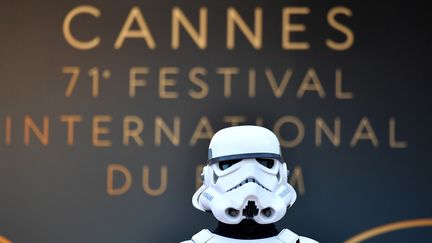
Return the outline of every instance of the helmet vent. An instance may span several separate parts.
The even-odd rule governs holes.
[[[274,210],[272,208],[268,207],[269,208],[264,208],[261,212],[264,216],[268,217],[268,218],[272,216],[274,212],[273,212]]]
[[[233,208],[228,208],[227,211],[228,215],[232,217],[237,217],[239,214],[239,210],[237,210]]]

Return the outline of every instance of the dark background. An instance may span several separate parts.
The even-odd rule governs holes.
[[[290,115],[298,117],[305,125],[305,137],[301,144],[283,151],[290,170],[297,166],[302,169],[306,191],[277,225],[322,242],[342,242],[359,233],[377,226],[400,221],[432,217],[430,125],[431,37],[428,7],[419,1],[176,1],[141,1],[34,1],[1,1],[0,13],[0,234],[15,242],[176,242],[188,239],[202,228],[214,228],[216,222],[211,215],[194,209],[190,201],[195,188],[195,166],[205,163],[208,140],[202,139],[193,147],[188,142],[201,116],[208,117],[215,131],[228,125],[222,121],[224,116],[241,115],[247,118],[246,124],[253,124],[256,117],[263,117],[265,126],[271,128],[279,117]],[[263,7],[263,48],[255,51],[238,30],[235,50],[225,48],[226,9],[233,5],[251,26],[255,6]],[[183,30],[180,50],[171,49],[171,8],[179,6],[196,27],[199,7],[208,7],[208,48],[199,50]],[[306,32],[293,35],[300,40],[308,41],[312,47],[306,51],[281,50],[281,10],[287,6],[308,6],[311,10],[310,15],[295,17],[293,21],[307,25]],[[153,51],[140,39],[126,40],[119,51],[112,47],[132,6],[139,6],[158,46]],[[63,19],[70,10],[79,5],[93,5],[103,13],[99,19],[85,14],[74,19],[72,29],[77,38],[87,40],[98,34],[102,38],[100,46],[84,52],[71,47],[65,40],[62,33]],[[64,92],[69,76],[61,73],[62,66],[79,66],[84,74],[92,67],[109,68],[112,73],[111,78],[101,83],[100,98],[91,98],[89,77],[82,76],[71,98],[64,98]],[[326,23],[327,11],[336,6],[346,6],[354,13],[351,18],[340,16],[338,21],[349,27],[355,34],[354,46],[340,53],[325,46],[325,38],[343,42],[344,36]],[[106,167],[113,163],[123,164],[132,172],[133,184],[129,191],[121,196],[109,196],[106,191]],[[24,115],[30,115],[40,127],[43,115],[50,117],[50,140],[48,146],[42,146],[33,135],[30,146],[24,145],[22,128]],[[320,116],[331,126],[335,117],[341,117],[341,146],[335,147],[324,137],[323,147],[316,147],[314,141],[314,122]],[[154,145],[154,119],[160,115],[171,127],[174,116],[181,117],[181,146],[173,146],[165,136],[160,147]],[[122,120],[125,115],[139,115],[145,123],[143,147],[122,145]],[[375,237],[365,242],[431,242],[431,227],[402,230]],[[179,99],[162,99],[158,97],[158,67],[175,66],[181,69],[174,89],[180,93]],[[91,118],[99,113],[113,116],[113,121],[107,124],[112,133],[103,137],[113,141],[113,147],[99,149],[91,144]],[[211,92],[204,100],[194,100],[187,95],[188,90],[197,88],[188,80],[187,71],[194,66],[205,66],[209,72],[205,79]],[[151,169],[151,186],[158,187],[160,165],[168,166],[168,188],[162,196],[155,197],[145,194],[141,185],[143,164]],[[298,99],[295,94],[308,68],[316,70],[327,96],[323,100],[313,91]],[[293,75],[284,96],[279,99],[274,97],[262,70],[271,67],[278,81],[286,68],[293,68]],[[151,68],[146,87],[138,89],[136,98],[128,98],[129,68],[133,66],[145,66]],[[362,117],[368,117],[380,143],[377,149],[369,141],[360,141],[356,147],[350,147],[350,141]],[[75,146],[67,146],[65,125],[57,119],[63,114],[80,114],[84,120],[76,129]],[[213,71],[218,67],[238,66],[241,73],[233,78],[232,97],[224,99],[222,78]],[[343,69],[343,89],[354,93],[353,100],[337,100],[334,95],[334,72],[337,67]],[[389,117],[396,118],[397,138],[408,142],[406,149],[391,149],[388,144]],[[247,70],[250,66],[257,69],[257,96],[252,99],[247,96]],[[13,118],[12,145],[5,145],[4,122],[7,115]],[[296,134],[289,126],[283,126],[282,135],[287,138]]]

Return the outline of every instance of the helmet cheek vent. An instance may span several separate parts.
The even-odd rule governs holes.
[[[261,210],[261,215],[262,213],[265,217],[270,218],[273,214],[274,216],[274,209],[273,209],[269,207],[267,208],[263,208],[265,209]]]
[[[230,217],[237,218],[235,217],[239,216],[240,211],[236,209],[232,208],[228,208],[226,211],[226,214],[230,216]]]

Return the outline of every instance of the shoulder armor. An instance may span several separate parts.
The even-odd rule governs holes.
[[[193,236],[192,235],[192,240],[189,242],[198,243],[204,243],[208,242],[212,237],[213,239],[213,234],[208,230],[206,229],[204,229],[202,230]]]
[[[277,237],[280,240],[285,243],[318,243],[318,242],[312,239],[306,237],[300,236],[299,236],[293,232],[287,229],[283,229],[279,234]]]
[[[312,239],[306,237],[302,237],[302,235],[299,239],[300,243],[318,243],[318,242]]]
[[[276,237],[280,240],[285,243],[295,243],[299,240],[299,236],[293,232],[287,229],[283,229]]]

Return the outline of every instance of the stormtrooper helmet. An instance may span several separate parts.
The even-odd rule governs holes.
[[[194,207],[203,211],[211,211],[218,220],[227,224],[238,224],[244,219],[251,219],[260,224],[266,224],[273,223],[279,220],[285,215],[286,211],[296,200],[296,193],[292,186],[288,184],[288,172],[287,167],[282,158],[279,141],[274,133],[263,127],[246,125],[231,127],[220,130],[211,139],[208,152],[208,163],[203,169],[202,178],[204,183],[194,194],[192,200]]]

